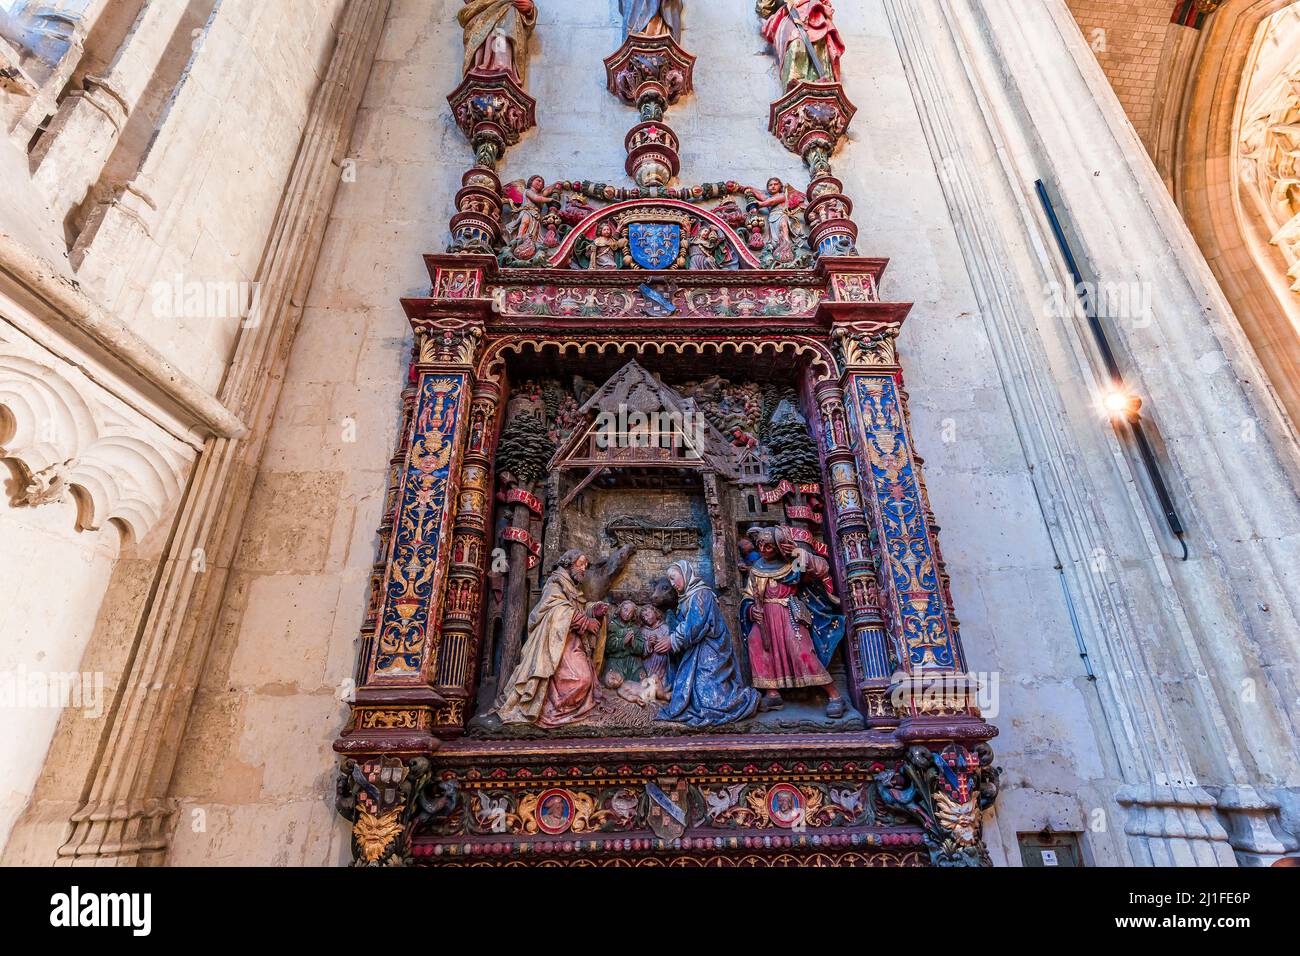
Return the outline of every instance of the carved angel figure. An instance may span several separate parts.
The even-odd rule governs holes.
[[[620,8],[624,21],[624,36],[638,34],[655,36],[669,34],[676,40],[680,40],[681,30],[682,0],[620,0]]]
[[[756,190],[751,189],[747,192],[751,206],[766,214],[766,241],[764,246],[765,256],[773,266],[786,267],[797,265],[803,257],[801,247],[806,246],[805,227],[799,212],[805,204],[806,197],[803,193],[788,186],[775,176],[767,182],[766,195],[760,197]]]
[[[620,268],[621,256],[626,249],[627,241],[616,234],[613,222],[606,220],[600,224],[598,231],[590,237],[590,269],[613,270]]]
[[[504,188],[507,219],[507,245],[513,257],[522,262],[535,260],[541,251],[543,236],[542,221],[547,207],[557,205],[559,201],[555,197],[556,185],[547,186],[541,175],[533,175],[525,181],[515,181],[507,184]]]
[[[458,15],[458,21],[464,29],[465,58],[462,72],[496,73],[503,72],[522,85],[528,58],[528,42],[537,19],[537,10],[533,0],[466,0]]]
[[[696,223],[688,240],[688,268],[694,270],[712,270],[718,268],[718,253],[724,242],[721,236],[712,228],[701,223]]]

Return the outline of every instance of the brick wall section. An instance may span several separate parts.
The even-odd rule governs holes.
[[[1174,0],[1066,0],[1068,5],[1134,126],[1145,141],[1150,130],[1156,92],[1155,85],[1162,52],[1175,6]]]

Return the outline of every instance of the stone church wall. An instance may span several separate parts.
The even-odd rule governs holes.
[[[332,45],[339,0],[225,0],[216,7],[190,3],[177,33],[158,45],[157,58],[135,64],[140,80],[166,74],[170,104],[143,102],[139,112],[156,132],[146,145],[123,137],[94,188],[99,197],[130,182],[150,195],[150,202],[128,213],[122,203],[106,206],[99,233],[70,231],[59,212],[82,204],[85,194],[66,194],[67,170],[44,170],[49,182],[37,182],[27,150],[30,133],[17,125],[0,138],[0,180],[5,184],[0,223],[6,266],[40,277],[136,351],[116,356],[76,342],[45,316],[43,326],[8,287],[0,295],[0,345],[0,377],[14,408],[44,409],[50,434],[25,443],[27,422],[19,411],[16,438],[0,420],[0,446],[34,471],[52,462],[99,460],[104,441],[117,436],[150,449],[125,475],[112,475],[110,501],[93,503],[99,513],[91,520],[77,492],[38,507],[11,504],[25,477],[11,459],[0,472],[9,491],[0,507],[0,579],[16,585],[0,612],[0,669],[21,679],[84,673],[102,706],[70,709],[23,705],[5,712],[10,732],[0,744],[0,762],[7,770],[0,792],[0,846],[37,786],[32,823],[47,815],[57,835],[80,795],[169,532],[175,501],[206,432],[170,409],[146,370],[160,367],[213,407],[242,321],[204,290],[252,289],[324,59]],[[85,4],[88,59],[102,28],[121,40],[120,9],[101,15],[102,3]],[[32,100],[2,93],[7,128]],[[30,375],[15,366],[18,354],[34,364]],[[38,785],[37,777],[52,739],[57,741]],[[25,835],[8,848],[20,859]],[[45,382],[53,396],[30,398]],[[80,242],[78,268],[68,256]],[[161,288],[182,290],[179,296],[160,296]],[[135,151],[136,162],[123,165],[123,155]]]

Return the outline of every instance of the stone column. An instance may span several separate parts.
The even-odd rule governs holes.
[[[69,92],[31,157],[35,165],[34,182],[45,191],[59,220],[81,201],[102,171],[123,128],[148,85],[179,23],[186,16],[187,4],[173,0],[146,0],[125,40],[102,75],[84,77],[81,89]]]
[[[212,438],[206,443],[179,508],[170,548],[139,628],[121,696],[106,733],[83,806],[72,817],[72,833],[58,852],[62,862],[92,865],[157,865],[165,858],[174,806],[167,793],[201,669],[215,629],[228,573],[241,535],[243,518],[274,413],[303,299],[323,236],[328,210],[339,181],[337,167],[344,154],[388,9],[388,0],[350,0],[341,22],[339,38],[314,99],[276,223],[269,238],[257,313],[244,329],[220,398],[250,426],[249,439]]]

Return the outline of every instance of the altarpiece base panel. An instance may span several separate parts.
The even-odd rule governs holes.
[[[497,160],[535,122],[535,105],[522,88],[528,35],[537,17],[530,0],[475,0],[460,13],[467,39],[465,75],[449,102],[477,157],[458,194],[449,253],[427,255],[431,294],[402,301],[416,337],[366,615],[351,718],[339,739],[338,808],[351,825],[356,864],[985,865],[980,818],[996,797],[998,772],[968,676],[948,580],[911,430],[895,339],[911,305],[879,300],[884,260],[858,256],[851,205],[829,163],[855,112],[838,83],[839,40],[829,7],[811,0],[758,6],[787,83],[769,115],[771,132],[811,170],[806,192],[774,176],[759,188],[728,181],[676,187],[679,142],[664,112],[692,90],[694,63],[672,28],[632,34],[605,63],[609,91],[641,114],[626,140],[631,188],[578,179],[499,181]],[[633,21],[681,24],[650,1]]]

